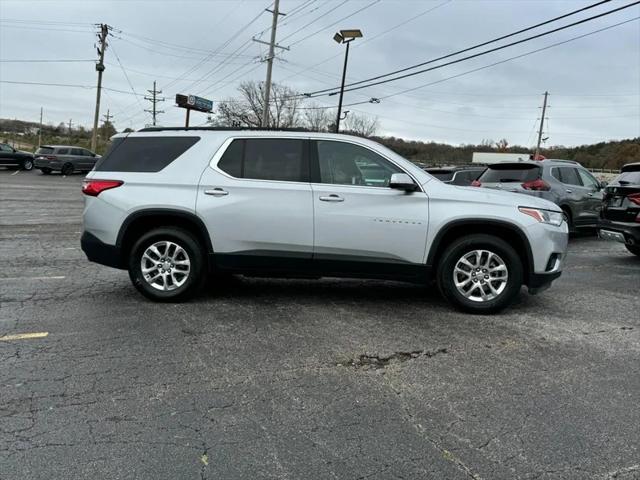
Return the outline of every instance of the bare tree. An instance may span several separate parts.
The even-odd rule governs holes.
[[[304,126],[312,131],[324,132],[328,131],[335,115],[334,111],[323,107],[316,103],[312,103],[305,107],[304,108]]]
[[[359,136],[368,137],[375,135],[379,127],[379,121],[377,117],[372,117],[362,114],[357,114],[350,111],[343,123],[345,131]]]
[[[262,114],[264,107],[264,82],[247,81],[240,84],[238,88],[241,99],[228,99],[219,103],[213,123],[222,126],[239,126],[262,127]],[[269,127],[282,128],[300,126],[301,122],[299,111],[299,106],[301,102],[301,98],[297,96],[296,92],[289,87],[274,83],[272,85],[271,98],[269,104]]]

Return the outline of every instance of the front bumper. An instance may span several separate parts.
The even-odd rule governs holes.
[[[628,245],[635,246],[640,245],[640,223],[622,222],[617,222],[604,219],[601,219],[598,226],[598,232],[601,239],[619,241]],[[606,231],[621,234],[619,235],[607,235]]]
[[[88,259],[90,261],[114,268],[122,269],[126,268],[123,264],[120,249],[116,246],[106,244],[90,233],[86,231],[81,235],[81,247]]]

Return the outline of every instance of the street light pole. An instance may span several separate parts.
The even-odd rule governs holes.
[[[346,44],[346,48],[344,62],[342,77],[336,121],[335,133],[338,133],[340,124],[345,83],[350,43],[357,38],[362,38],[362,31],[355,29],[351,30],[342,30],[334,35],[333,39],[338,43]]]
[[[339,131],[340,121],[341,117],[344,88],[346,77],[347,64],[348,62],[349,48],[351,40],[343,42],[347,44],[346,45],[344,64],[340,91],[338,108],[336,122],[336,133],[340,132]]]

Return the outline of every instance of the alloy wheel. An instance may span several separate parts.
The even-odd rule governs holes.
[[[191,262],[188,254],[185,249],[176,243],[169,241],[159,241],[154,243],[145,250],[141,258],[140,266],[143,277],[148,284],[157,290],[166,291],[172,291],[182,286],[188,279],[191,269]]]
[[[456,263],[453,274],[453,278],[455,286],[459,293],[469,300],[476,302],[486,302],[497,298],[506,288],[508,281],[509,273],[506,264],[500,256],[488,250],[473,250],[463,255]]]

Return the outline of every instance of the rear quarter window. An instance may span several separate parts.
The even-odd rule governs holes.
[[[35,153],[37,154],[44,155],[52,154],[54,151],[54,149],[50,147],[41,147],[37,149]]]
[[[494,165],[488,167],[478,179],[482,183],[519,182],[521,183],[535,180],[539,178],[541,171],[540,167],[533,165],[517,165],[513,166],[499,165]]]
[[[134,172],[158,172],[170,164],[200,140],[200,137],[166,137],[127,137],[114,139],[109,151],[102,157],[95,167],[95,171]]]

